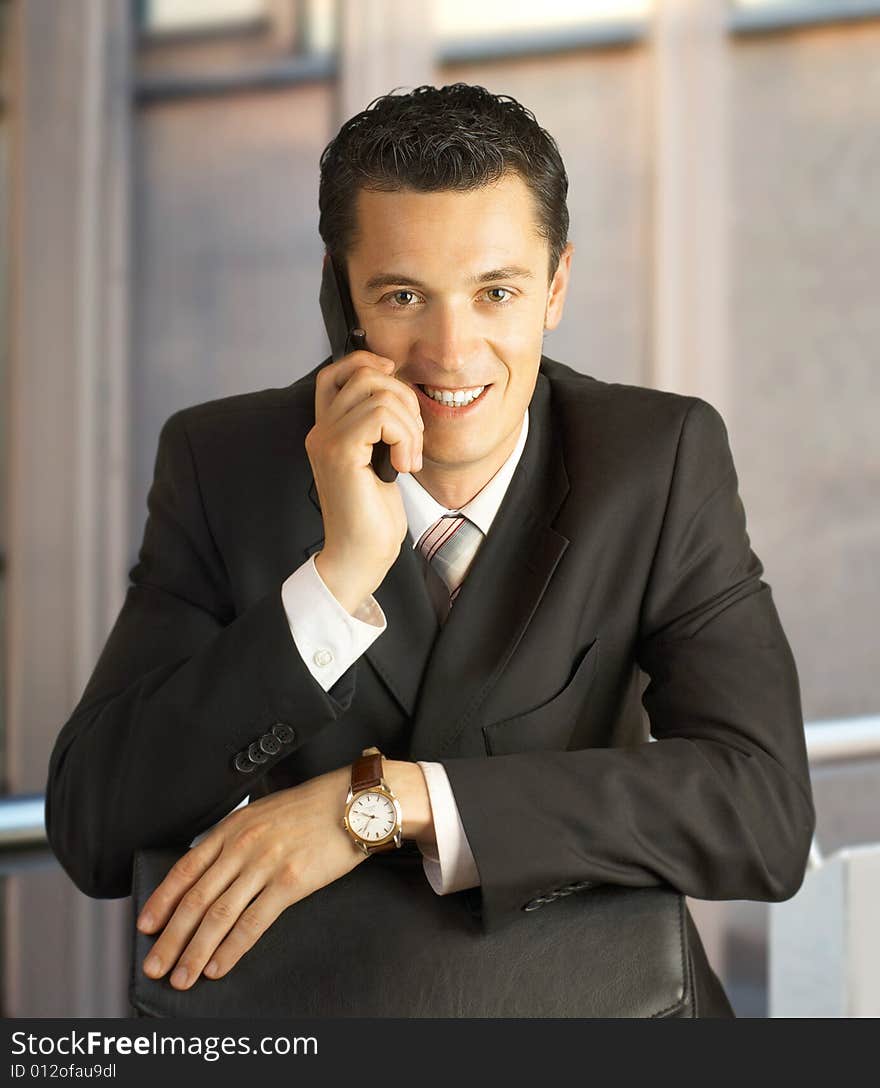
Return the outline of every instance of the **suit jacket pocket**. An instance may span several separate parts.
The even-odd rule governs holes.
[[[598,652],[598,640],[594,640],[582,653],[569,680],[557,694],[543,704],[518,715],[482,726],[487,752],[492,755],[541,750],[565,750],[574,728],[578,709],[583,705],[595,674]]]

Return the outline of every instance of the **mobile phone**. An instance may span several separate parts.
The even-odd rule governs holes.
[[[334,362],[355,350],[366,350],[366,332],[358,327],[349,289],[344,272],[328,253],[324,258],[319,300]],[[383,440],[374,445],[371,464],[379,479],[388,483],[396,481],[398,473],[391,463],[390,448]]]

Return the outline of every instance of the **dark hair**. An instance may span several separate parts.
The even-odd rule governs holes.
[[[439,88],[426,84],[404,94],[391,93],[374,99],[365,109],[348,120],[325,148],[320,159],[319,231],[328,253],[344,267],[344,260],[353,243],[356,229],[355,202],[358,190],[389,191],[408,189],[424,192],[449,190],[468,191],[489,184],[511,170],[520,175],[534,196],[538,231],[549,242],[549,280],[555,272],[567,240],[569,217],[566,202],[568,178],[555,140],[538,124],[534,114],[510,96],[493,94],[481,86],[457,83]]]

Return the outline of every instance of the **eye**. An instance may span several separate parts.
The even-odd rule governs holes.
[[[413,291],[406,289],[400,289],[385,296],[382,301],[387,302],[394,308],[410,308],[419,297]]]
[[[486,294],[491,296],[500,292],[507,296],[506,298],[491,298],[491,301],[495,302],[501,305],[507,304],[513,297],[512,293],[509,289],[502,287],[494,287],[486,290]]]

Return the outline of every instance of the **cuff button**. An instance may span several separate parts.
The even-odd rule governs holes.
[[[279,722],[272,726],[271,733],[283,744],[291,743],[294,739],[296,734],[294,729],[285,723]]]
[[[277,737],[269,731],[261,737],[259,744],[262,751],[268,756],[274,756],[281,750],[281,744]]]
[[[253,742],[249,747],[247,751],[248,758],[255,764],[261,764],[267,761],[268,757],[260,748],[259,742]]]
[[[235,768],[242,773],[250,773],[256,769],[255,764],[251,762],[246,751],[242,751],[237,754],[234,761]]]

